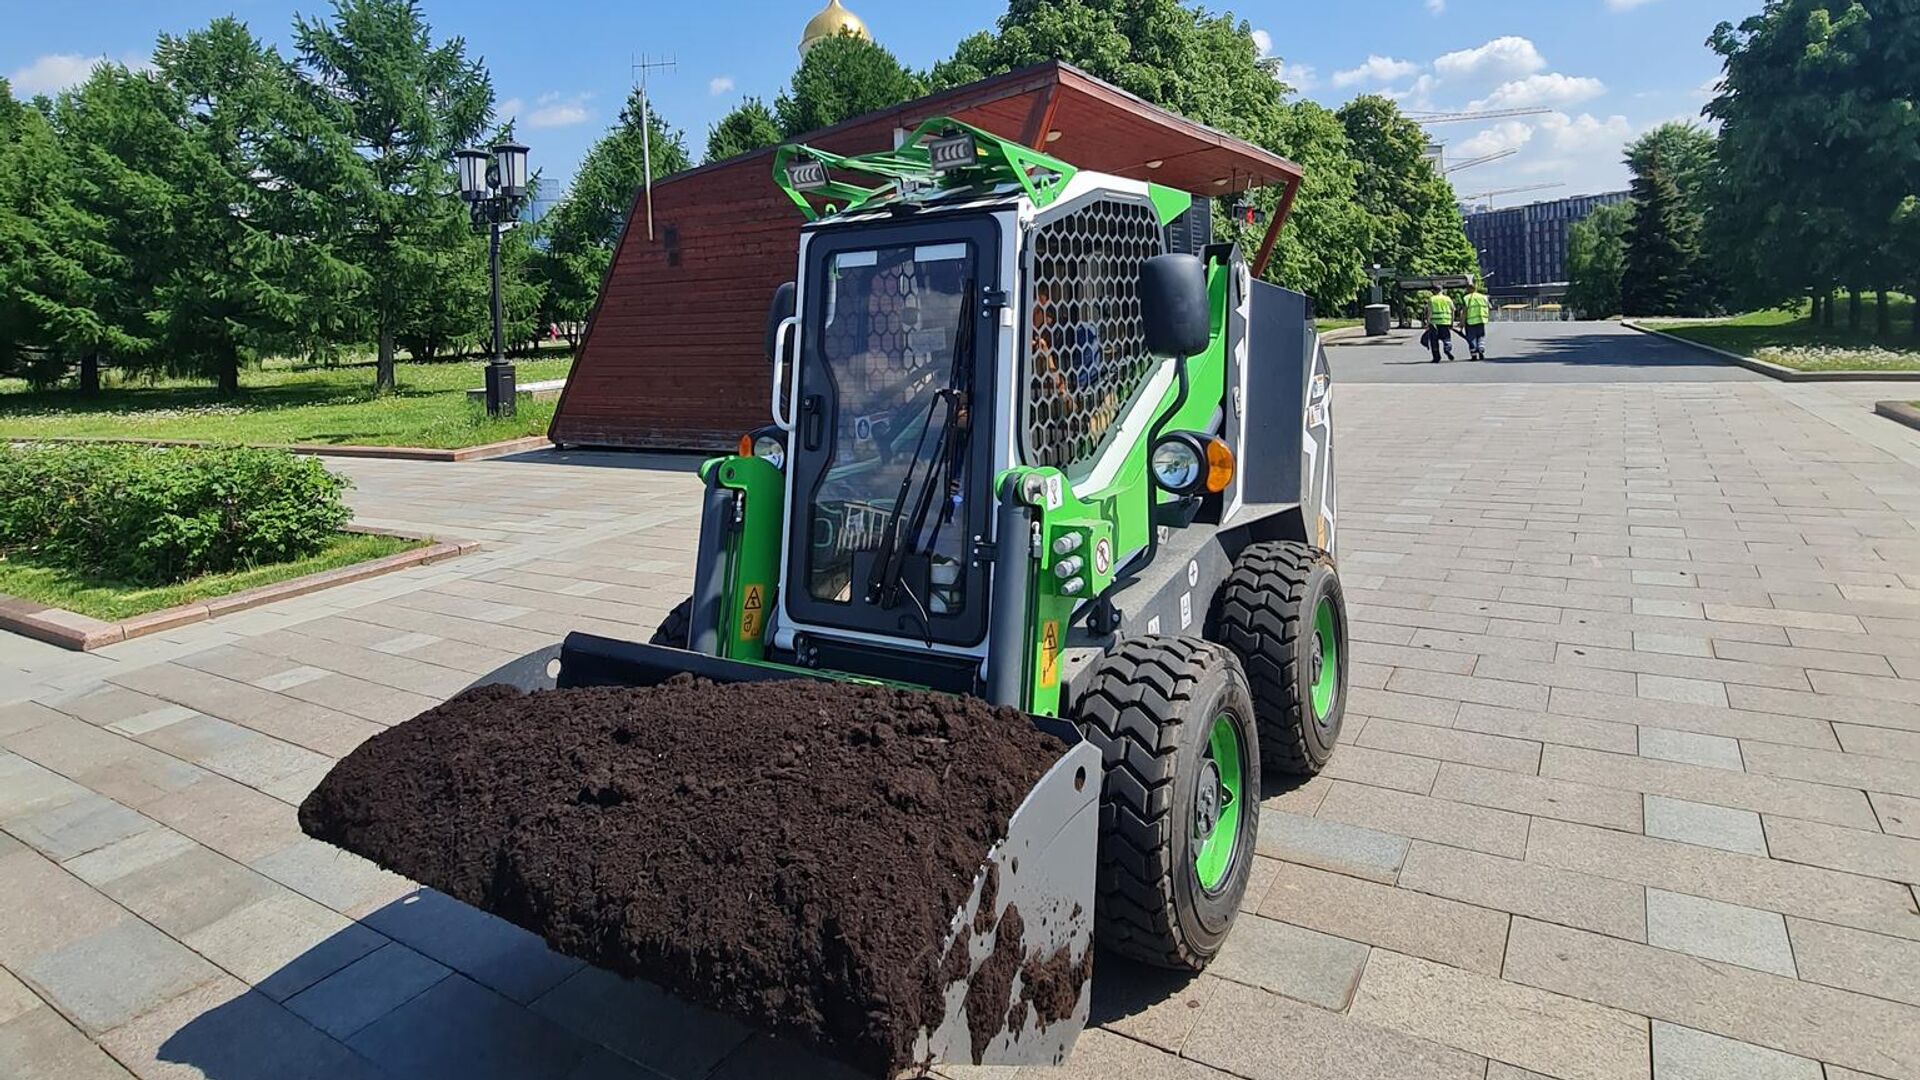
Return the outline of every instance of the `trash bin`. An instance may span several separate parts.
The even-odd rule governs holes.
[[[1390,321],[1390,310],[1386,304],[1371,304],[1364,307],[1364,331],[1367,336],[1381,336],[1388,333]]]

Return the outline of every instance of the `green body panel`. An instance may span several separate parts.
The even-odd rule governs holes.
[[[893,198],[910,198],[912,189],[1017,184],[1037,210],[1053,202],[1078,170],[1072,165],[950,118],[936,117],[923,122],[897,149],[861,155],[841,155],[802,144],[784,144],[774,153],[773,179],[810,221],[886,202]],[[972,168],[935,171],[924,139],[964,131],[974,135],[978,164]],[[829,177],[826,187],[803,191],[792,186],[786,167],[796,158],[818,161],[829,170],[881,178],[886,182],[870,187]]]
[[[1049,716],[1060,715],[1060,657],[1075,608],[1110,587],[1119,569],[1148,544],[1152,525],[1148,499],[1160,499],[1149,472],[1150,449],[1144,436],[1134,446],[1106,450],[1126,455],[1110,485],[1078,494],[1060,470],[1049,467],[1012,469],[998,479],[997,489],[1012,477],[1037,476],[1047,495],[1034,510],[1042,544],[1029,587],[1031,617],[1026,680],[1028,712]],[[1205,351],[1187,360],[1189,387],[1186,401],[1166,419],[1162,431],[1205,430],[1226,395],[1226,302],[1229,267],[1210,265],[1208,283],[1212,322],[1210,342]],[[1154,406],[1152,416],[1164,416],[1179,396],[1176,379]],[[1080,544],[1071,551],[1058,552],[1055,545],[1066,536],[1079,536]],[[1081,561],[1074,573],[1062,577],[1055,569],[1073,557]],[[1083,582],[1076,592],[1065,591],[1074,579]]]
[[[1153,183],[1148,183],[1148,195],[1160,217],[1160,222],[1163,227],[1172,222],[1192,206],[1193,196],[1187,192]]]
[[[784,495],[783,474],[766,461],[752,456],[731,456],[707,460],[699,474],[740,493],[740,522],[725,541],[724,577],[719,634],[721,655],[730,659],[760,661],[765,656],[764,636],[767,620],[777,601]]]

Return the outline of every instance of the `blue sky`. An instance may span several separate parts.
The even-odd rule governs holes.
[[[1567,186],[1524,199],[1624,187],[1619,147],[1631,136],[1668,119],[1696,117],[1719,66],[1703,43],[1717,21],[1736,21],[1760,7],[1760,0],[1375,0],[1363,5],[1309,3],[1305,0],[1245,0],[1231,7],[1304,93],[1333,107],[1363,91],[1389,91],[1411,108],[1547,107],[1547,115],[1435,127],[1454,161],[1514,147],[1516,155],[1454,175],[1461,194],[1523,184],[1559,182]],[[678,67],[652,76],[653,98],[666,119],[686,130],[696,160],[708,126],[746,93],[773,99],[793,69],[800,29],[825,0],[642,0],[615,5],[551,2],[535,5],[498,0],[422,0],[438,36],[461,35],[489,63],[503,107],[520,118],[520,132],[546,176],[562,183],[622,106],[636,54],[674,57]],[[161,31],[185,31],[221,14],[235,14],[268,40],[286,47],[293,13],[323,13],[325,0],[143,0],[81,0],[67,4],[12,4],[0,65],[19,95],[56,89],[82,78],[93,57],[139,61]],[[922,68],[947,55],[959,37],[991,26],[1005,5],[991,0],[920,2],[842,0],[907,64]]]

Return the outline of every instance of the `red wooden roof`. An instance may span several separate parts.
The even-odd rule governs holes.
[[[765,312],[775,286],[793,276],[802,216],[771,179],[771,147],[665,177],[654,184],[652,237],[641,192],[637,192],[549,435],[562,444],[688,449],[728,449],[740,433],[768,423],[769,373],[761,342]],[[1177,116],[1064,63],[1048,62],[874,112],[801,137],[800,141],[840,153],[870,152],[893,147],[896,130],[911,130],[929,117],[948,116],[1046,152],[1083,169],[1160,183],[1208,198],[1272,184],[1286,188],[1255,263],[1263,266],[1303,175],[1299,166],[1271,152]]]

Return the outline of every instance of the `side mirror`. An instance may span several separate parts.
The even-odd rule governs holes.
[[[766,321],[764,333],[764,353],[769,363],[774,362],[779,326],[796,313],[797,284],[790,281],[781,284],[774,293]]]
[[[1146,341],[1149,354],[1160,357],[1187,358],[1204,351],[1210,339],[1210,318],[1204,265],[1198,257],[1185,254],[1165,254],[1149,258],[1142,267],[1139,292]]]

